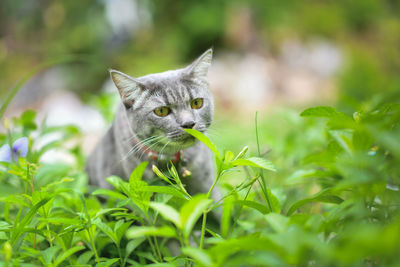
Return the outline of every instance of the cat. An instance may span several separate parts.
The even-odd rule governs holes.
[[[144,175],[144,180],[155,176],[150,167],[154,164],[166,172],[167,165],[172,162],[179,167],[178,172],[182,174],[184,168],[192,173],[189,178],[184,178],[183,182],[186,186],[187,191],[191,194],[208,192],[214,180],[214,169],[211,152],[206,146],[184,131],[184,129],[193,129],[205,133],[211,124],[213,117],[214,107],[213,98],[209,90],[208,71],[212,60],[213,50],[209,49],[205,52],[191,64],[185,68],[147,75],[139,78],[134,78],[115,70],[110,70],[111,78],[118,90],[121,98],[121,102],[118,108],[112,125],[89,157],[86,166],[86,170],[91,184],[98,187],[107,188],[111,187],[105,179],[111,175],[115,175],[124,179],[128,179],[133,169],[143,161],[150,161]],[[219,197],[219,191],[215,188],[211,194],[215,198]]]

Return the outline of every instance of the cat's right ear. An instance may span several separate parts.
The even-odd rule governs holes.
[[[135,104],[135,99],[139,97],[141,95],[145,88],[145,86],[138,81],[132,77],[121,72],[114,70],[109,70],[111,77],[119,92],[121,97],[121,99],[126,108],[131,108]]]

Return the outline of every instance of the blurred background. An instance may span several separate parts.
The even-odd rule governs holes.
[[[400,200],[400,0],[202,0],[64,0],[0,0],[0,148],[20,137],[30,137],[30,152],[27,159],[42,166],[35,178],[35,186],[39,188],[62,177],[75,178],[72,187],[86,193],[88,189],[86,175],[83,171],[87,155],[111,123],[120,96],[109,78],[108,68],[117,69],[134,77],[184,67],[210,47],[214,47],[214,59],[209,73],[211,89],[216,103],[215,120],[208,134],[220,149],[231,150],[236,154],[247,145],[249,157],[261,154],[276,166],[277,173],[265,172],[265,182],[279,208],[276,212],[289,216],[268,225],[279,226],[279,256],[282,248],[290,265],[307,266],[318,265],[318,258],[328,266],[388,266],[399,266]],[[267,227],[264,215],[246,208],[238,221],[238,233],[265,233],[270,238],[271,227]],[[0,165],[0,198],[22,190],[22,183],[9,174],[7,165]],[[246,179],[245,172],[232,171],[223,176],[218,186],[228,192]],[[19,84],[23,84],[4,114],[12,124],[8,132],[3,129],[2,107]],[[261,186],[255,183],[248,198],[265,204]],[[299,115],[304,109],[320,105],[332,106],[336,108],[315,109]],[[371,255],[387,255],[387,262],[370,260]],[[255,120],[257,110],[260,153],[256,143]],[[294,227],[281,230],[289,218]],[[262,263],[274,266],[286,266],[271,263],[260,257]],[[247,199],[243,189],[237,199]],[[324,235],[327,247],[318,241]]]
[[[72,123],[78,125],[90,137],[83,143],[88,152],[112,119],[117,92],[109,78],[108,68],[117,69],[135,77],[185,66],[210,47],[214,47],[214,60],[210,75],[210,84],[216,103],[214,130],[217,142],[237,148],[254,136],[254,114],[258,109],[262,123],[271,125],[267,118],[283,109],[285,114],[273,116],[271,122],[276,128],[294,127],[299,111],[311,105],[332,105],[349,114],[364,107],[365,101],[377,95],[398,99],[400,88],[400,0],[345,0],[335,1],[295,0],[279,1],[257,0],[160,1],[146,0],[88,0],[50,1],[2,0],[0,6],[0,98],[4,100],[13,85],[27,73],[49,61],[51,66],[43,69],[27,82],[13,100],[5,115],[12,116],[28,109],[39,110],[38,117],[51,125]],[[67,62],[59,65],[50,62]]]

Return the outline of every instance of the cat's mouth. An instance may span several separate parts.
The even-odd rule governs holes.
[[[182,134],[169,137],[170,141],[177,144],[182,145],[192,145],[197,140],[193,136],[187,133],[184,133]]]
[[[173,135],[168,135],[168,138],[171,143],[171,144],[183,147],[188,147],[193,145],[196,143],[197,139],[193,136],[188,133],[184,132],[181,132],[181,133]],[[203,133],[204,133],[204,131],[200,131]]]

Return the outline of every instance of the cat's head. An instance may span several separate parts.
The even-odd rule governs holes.
[[[201,132],[205,132],[212,122],[213,110],[214,108],[212,96],[210,92],[207,75],[212,59],[212,49],[209,49],[198,58],[191,64],[185,68],[134,78],[118,71],[112,70],[110,72],[112,79],[119,91],[128,119],[133,131],[140,140],[153,150],[160,151],[164,153],[173,153],[181,149],[189,147],[195,143],[195,139],[183,130],[189,128],[195,129]]]

